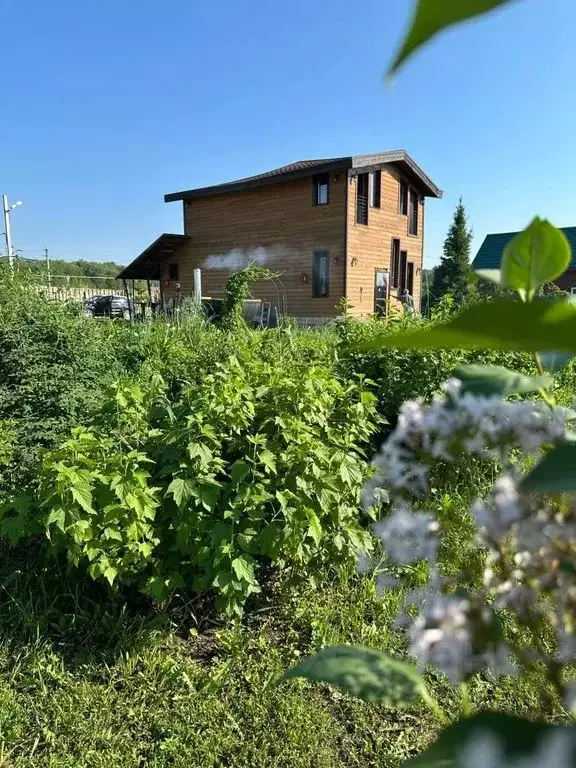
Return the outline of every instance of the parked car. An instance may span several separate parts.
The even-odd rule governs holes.
[[[124,296],[106,295],[100,296],[93,296],[84,300],[83,310],[85,315],[89,317],[101,317],[120,318],[126,320],[130,320],[131,316],[131,307],[129,302]]]

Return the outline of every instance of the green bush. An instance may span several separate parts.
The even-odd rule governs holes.
[[[418,316],[406,316],[386,322],[377,320],[366,324],[348,317],[338,328],[338,342],[339,374],[346,377],[361,375],[372,381],[377,398],[379,411],[391,424],[395,423],[400,406],[405,400],[420,397],[428,400],[453,373],[456,367],[467,364],[499,365],[527,374],[537,373],[533,359],[527,354],[510,352],[475,350],[429,349],[399,349],[373,343],[384,335],[411,329],[415,326],[428,327],[447,318],[451,312],[449,307],[428,321]],[[558,400],[567,406],[571,403],[576,382],[575,368],[570,364],[558,379]]]
[[[359,509],[360,492],[369,470],[364,452],[376,427],[375,398],[358,383],[340,383],[330,367],[312,365],[294,359],[264,359],[246,350],[183,389],[175,400],[158,373],[146,381],[118,385],[101,417],[108,428],[78,429],[61,447],[45,454],[38,503],[16,504],[0,523],[3,535],[15,538],[44,529],[56,550],[65,550],[72,563],[84,566],[94,578],[134,585],[160,599],[180,585],[197,590],[215,590],[224,610],[239,615],[247,598],[262,588],[262,565],[270,563],[289,577],[314,583],[340,565],[353,563],[370,542]]]
[[[0,420],[11,419],[11,456],[0,475],[0,498],[4,489],[21,489],[33,479],[40,449],[52,446],[75,425],[88,423],[101,406],[105,389],[121,372],[116,356],[116,324],[92,322],[73,313],[67,305],[47,300],[31,283],[0,268]]]

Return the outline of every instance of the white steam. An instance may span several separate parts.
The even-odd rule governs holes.
[[[280,245],[276,245],[269,248],[261,247],[249,248],[245,249],[241,248],[235,248],[223,254],[213,254],[207,257],[201,266],[206,269],[233,271],[237,271],[246,267],[250,264],[256,264],[260,266],[264,266],[277,259],[279,259],[287,254],[287,249]]]

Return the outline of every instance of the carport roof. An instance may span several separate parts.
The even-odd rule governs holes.
[[[179,249],[183,242],[189,239],[189,236],[182,234],[165,233],[161,235],[150,245],[135,259],[117,275],[117,279],[129,279],[160,280],[161,265],[171,258],[172,255]]]

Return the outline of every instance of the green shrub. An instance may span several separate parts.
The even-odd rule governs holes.
[[[362,375],[373,382],[380,412],[390,423],[394,424],[400,407],[405,400],[420,397],[428,400],[450,376],[459,365],[468,364],[499,365],[528,374],[537,374],[533,359],[524,353],[477,350],[427,349],[399,349],[374,343],[376,339],[388,334],[411,329],[416,325],[429,328],[434,322],[446,319],[451,309],[443,307],[440,315],[436,314],[431,322],[416,316],[405,316],[385,323],[377,320],[366,324],[348,317],[339,327],[338,357],[339,361],[338,372],[343,376]],[[559,379],[559,400],[571,400],[576,381],[574,366],[569,366]]]
[[[3,489],[24,487],[34,478],[40,448],[52,446],[75,425],[88,423],[101,406],[105,389],[122,371],[116,360],[116,324],[92,322],[74,313],[67,305],[46,300],[33,284],[0,268],[0,419],[11,419],[11,456],[0,478],[0,498]]]
[[[233,357],[184,389],[175,400],[157,373],[146,384],[125,383],[116,388],[102,417],[108,429],[77,429],[70,440],[45,455],[38,504],[12,507],[1,522],[2,533],[16,538],[44,528],[56,550],[65,550],[71,562],[85,566],[93,577],[134,585],[160,599],[175,587],[184,586],[198,590],[215,589],[226,612],[239,614],[248,596],[261,590],[261,566],[268,562],[291,578],[316,582],[340,564],[350,565],[370,542],[359,511],[359,496],[368,471],[364,452],[376,425],[375,398],[358,383],[340,383],[331,368],[295,361],[264,359],[245,351],[241,357]]]

